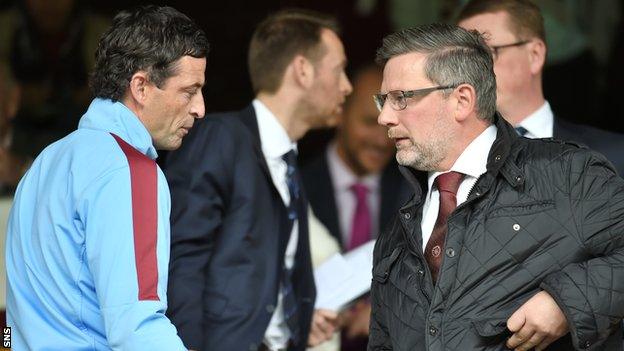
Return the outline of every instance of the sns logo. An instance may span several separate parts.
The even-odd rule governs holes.
[[[3,347],[6,348],[11,348],[11,327],[4,327],[3,330]]]

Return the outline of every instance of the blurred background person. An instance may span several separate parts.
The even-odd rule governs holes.
[[[180,150],[172,153],[167,157],[166,170],[172,193],[172,259],[170,268],[169,293],[170,303],[168,313],[186,344],[197,350],[304,350],[332,337],[337,317],[332,311],[314,310],[316,292],[309,246],[307,204],[297,165],[297,141],[310,129],[325,127],[341,111],[346,95],[351,93],[352,87],[344,71],[347,61],[335,21],[325,15],[311,11],[287,10],[271,14],[259,24],[250,41],[248,57],[250,76],[257,97],[243,110],[210,115],[192,131]],[[211,149],[218,152],[220,157],[209,157]]]
[[[544,97],[542,86],[542,77],[547,49],[543,19],[539,7],[529,0],[474,0],[467,3],[459,15],[458,24],[464,28],[477,30],[484,35],[493,55],[497,87],[497,108],[501,115],[514,126],[519,134],[531,138],[553,138],[580,142],[605,155],[615,166],[620,176],[624,175],[624,136],[618,134],[568,122],[562,117],[554,115],[550,105]]]
[[[5,173],[10,172],[19,178],[36,155],[46,146],[76,129],[79,117],[87,107],[91,99],[88,83],[88,75],[94,64],[94,53],[100,36],[110,23],[105,17],[91,13],[85,1],[71,0],[48,1],[44,0],[19,0],[10,8],[0,13],[0,60],[7,61],[11,72],[21,89],[21,99],[15,117],[11,121],[11,143],[9,148],[2,150],[1,172]]]
[[[387,135],[387,129],[377,123],[378,111],[371,96],[379,92],[382,79],[382,69],[370,62],[356,70],[353,79],[353,93],[347,98],[343,112],[337,118],[338,123],[334,137],[321,154],[302,168],[303,181],[311,205],[318,218],[341,245],[342,251],[349,251],[377,237],[385,225],[402,204],[410,197],[410,191],[399,171],[394,156],[394,145]],[[357,301],[354,306],[343,313],[342,350],[362,350],[366,348],[370,311],[369,301],[365,298]]]
[[[535,4],[539,7],[544,18],[545,36],[548,49],[543,77],[544,93],[556,115],[561,116],[568,121],[616,130],[609,124],[608,107],[606,103],[606,80],[610,55],[614,48],[618,25],[621,21],[622,0],[534,0]]]
[[[386,129],[376,123],[378,113],[371,96],[378,92],[381,84],[382,74],[380,67],[369,64],[356,71],[353,80],[353,92],[346,100],[344,110],[338,117],[338,124],[333,139],[320,155],[302,168],[303,181],[312,207],[318,218],[341,244],[343,251],[348,251],[376,237],[385,224],[407,196],[402,188],[405,184],[398,170],[394,155],[394,145],[387,135]],[[361,229],[353,226],[366,220]]]

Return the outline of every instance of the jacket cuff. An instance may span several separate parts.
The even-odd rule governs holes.
[[[549,293],[563,312],[567,320],[570,334],[575,350],[591,351],[595,350],[599,350],[607,335],[601,337],[598,332],[594,313],[590,304],[585,295],[568,275],[564,271],[548,275],[540,285],[541,289]],[[582,299],[583,303],[577,303]]]

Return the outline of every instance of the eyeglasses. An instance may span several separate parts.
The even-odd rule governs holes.
[[[493,60],[497,60],[497,59],[499,55],[499,50],[502,49],[519,46],[529,43],[529,40],[522,40],[524,41],[520,41],[508,44],[503,45],[491,46],[490,47],[493,59]]]
[[[393,110],[397,111],[404,110],[407,106],[407,99],[417,96],[424,96],[434,91],[441,90],[449,89],[453,89],[457,87],[456,85],[449,85],[443,86],[431,87],[422,89],[412,90],[407,91],[397,90],[391,91],[385,94],[374,94],[373,97],[375,103],[378,110],[381,112],[386,101],[388,99]]]

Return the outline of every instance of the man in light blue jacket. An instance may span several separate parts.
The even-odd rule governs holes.
[[[149,6],[117,15],[99,43],[92,83],[95,98],[75,132],[47,147],[37,158],[18,186],[8,225],[6,263],[8,280],[7,317],[12,333],[12,350],[185,350],[174,326],[165,316],[170,239],[170,194],[165,178],[154,160],[157,156],[156,149],[177,149],[196,119],[204,117],[202,91],[208,46],[205,34],[187,17],[172,8]]]

